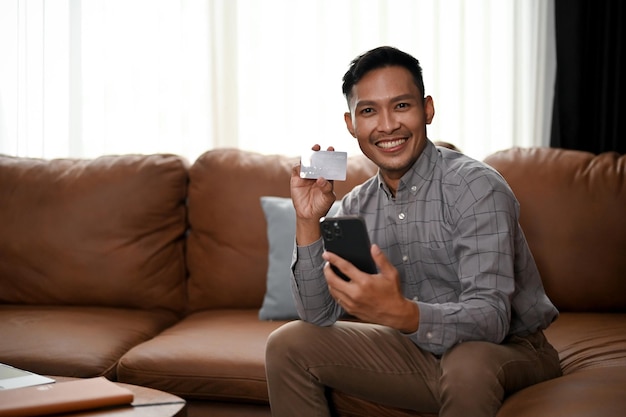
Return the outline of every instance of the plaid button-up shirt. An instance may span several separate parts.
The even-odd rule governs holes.
[[[365,219],[372,243],[376,243],[399,272],[404,296],[417,302],[420,312],[418,331],[406,336],[423,349],[440,355],[455,344],[470,340],[484,340],[499,343],[509,334],[525,335],[547,327],[559,314],[546,295],[536,266],[519,223],[519,205],[511,189],[497,172],[486,165],[457,152],[436,147],[430,141],[414,165],[402,178],[394,199],[379,174],[357,187],[344,197],[338,215],[359,215]],[[308,246],[295,248],[292,265],[292,282],[298,313],[302,319],[321,325],[332,324],[344,314],[343,310],[330,296],[323,274],[323,244],[320,240]]]

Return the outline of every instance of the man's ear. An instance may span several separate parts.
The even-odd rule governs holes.
[[[352,136],[356,138],[356,135],[354,129],[351,113],[349,112],[345,112],[344,115],[344,120],[346,124],[347,129],[350,133]]]
[[[431,124],[433,117],[434,119],[435,111],[434,104],[433,100],[431,96],[427,96],[424,100],[424,104],[425,120],[426,124]]]

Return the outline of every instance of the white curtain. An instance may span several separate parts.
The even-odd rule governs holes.
[[[341,93],[341,79],[351,60],[360,53],[382,44],[396,46],[416,56],[422,62],[427,93],[434,98],[436,114],[428,137],[454,143],[466,153],[479,159],[494,151],[512,146],[548,145],[555,66],[552,2],[537,0],[77,0],[1,0],[0,5],[0,153],[38,157],[93,157],[104,154],[169,152],[184,155],[191,161],[209,148],[234,147],[267,153],[299,154],[316,142],[355,154],[359,148],[344,127],[343,114],[347,107]]]

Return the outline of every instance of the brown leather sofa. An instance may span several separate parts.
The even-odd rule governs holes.
[[[269,248],[266,219],[260,203],[260,196],[289,196],[289,172],[296,159],[277,155],[268,156],[228,148],[207,152],[191,164],[176,155],[136,155],[108,156],[90,160],[45,160],[0,156],[0,361],[47,375],[86,377],[102,375],[114,380],[157,388],[188,399],[188,416],[269,416],[264,370],[264,347],[267,335],[285,321],[258,319],[266,288]],[[626,409],[626,163],[626,157],[610,153],[595,156],[584,152],[538,148],[508,150],[489,156],[485,161],[502,173],[520,200],[522,224],[544,280],[546,289],[562,315],[545,333],[560,353],[564,376],[526,389],[508,398],[498,416],[623,416]],[[416,416],[412,412],[384,407],[334,391],[330,398],[340,416]],[[376,171],[364,157],[351,157],[347,182],[336,182],[338,197]]]

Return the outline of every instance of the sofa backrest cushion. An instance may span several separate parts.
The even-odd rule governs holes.
[[[547,293],[561,311],[626,311],[626,155],[619,156],[615,153],[605,153],[598,155],[580,151],[549,148],[514,148],[491,155],[484,160],[499,171],[509,183],[520,202],[521,208],[520,221],[542,276]]]
[[[104,156],[93,160],[63,159],[49,160],[0,156],[0,303],[11,304],[86,305],[137,308],[163,308],[181,312],[185,305],[184,237],[186,225],[187,162],[175,155],[127,155],[122,156]]]
[[[261,196],[290,197],[289,185],[291,170],[299,159],[280,155],[267,155],[235,149],[216,149],[207,152],[199,157],[190,168],[190,177],[188,209],[190,227],[187,244],[189,307],[191,311],[214,308],[260,308],[265,294],[268,263],[267,225],[261,204]],[[369,160],[359,155],[348,158],[347,181],[335,181],[335,192],[339,198],[356,185],[375,174],[377,170]]]

